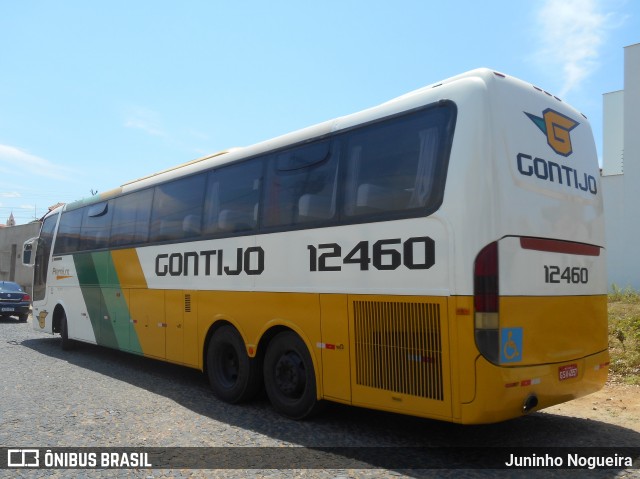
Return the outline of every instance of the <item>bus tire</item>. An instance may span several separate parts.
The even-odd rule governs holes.
[[[285,331],[276,335],[269,344],[265,355],[264,366],[264,378],[266,391],[272,405],[276,411],[285,416],[297,420],[309,417],[317,412],[321,404],[318,400],[314,369],[311,357],[306,345],[294,331]]]
[[[68,330],[68,324],[66,314],[63,310],[60,320],[61,349],[65,351],[71,350],[73,346],[73,340],[69,339]]]
[[[243,339],[235,328],[229,325],[225,325],[216,330],[211,338],[207,350],[207,372],[211,388],[216,397],[226,402],[234,404],[249,400],[255,396],[262,386],[260,365],[257,358],[253,359],[247,355]]]

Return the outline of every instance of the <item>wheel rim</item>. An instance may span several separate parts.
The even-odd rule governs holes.
[[[237,381],[239,374],[239,359],[233,347],[228,345],[222,349],[219,357],[219,370],[222,381],[226,387],[232,387]]]
[[[275,384],[280,392],[285,396],[289,398],[300,398],[306,386],[306,376],[303,362],[299,355],[291,351],[282,355],[275,364]]]

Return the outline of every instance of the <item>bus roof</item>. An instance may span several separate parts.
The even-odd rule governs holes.
[[[477,78],[489,85],[492,79],[498,77],[506,81],[519,82],[560,101],[559,98],[533,85],[488,68],[478,68],[417,89],[373,107],[354,113],[323,122],[245,147],[230,148],[177,165],[122,184],[121,186],[103,193],[68,204],[64,208],[69,210],[106,200],[121,194],[144,188],[182,176],[267,153],[291,145],[302,143],[362,124],[392,115],[396,113],[447,98],[443,93],[441,87],[449,86],[464,79]],[[57,207],[48,214],[61,211]]]

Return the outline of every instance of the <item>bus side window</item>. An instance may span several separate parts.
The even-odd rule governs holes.
[[[205,203],[203,229],[205,235],[220,235],[244,232],[251,232],[257,228],[262,174],[262,159],[255,159],[250,161],[223,167],[215,170],[210,173]]]
[[[194,238],[200,235],[206,175],[205,173],[196,175],[172,181],[156,186],[154,195],[151,220],[150,237],[150,242]]]
[[[433,186],[434,171],[438,158],[440,127],[426,125],[423,116],[403,118],[371,126],[350,134],[348,139],[347,156],[347,171],[344,212],[347,217],[402,214],[406,212],[427,206]]]
[[[113,207],[113,201],[99,203],[83,208],[84,212],[82,223],[82,228],[79,249],[84,250],[99,249],[108,247]]]
[[[151,211],[151,203],[153,196],[153,189],[146,189],[122,196],[115,199],[110,241],[110,246],[119,246],[139,244],[148,241],[149,222]]]
[[[265,227],[284,227],[297,225],[303,223],[321,222],[333,219],[335,215],[337,185],[338,155],[332,155],[329,141],[326,140],[280,152],[271,158],[268,169],[266,203],[263,223]]]
[[[77,209],[64,212],[61,217],[54,249],[54,254],[63,254],[77,251],[79,247],[80,243],[83,209]]]

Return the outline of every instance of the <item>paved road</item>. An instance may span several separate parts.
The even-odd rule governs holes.
[[[30,318],[28,323],[0,320],[0,447],[251,447],[258,463],[267,459],[260,454],[282,460],[278,447],[303,445],[305,455],[322,447],[428,447],[434,464],[445,464],[453,458],[451,446],[488,447],[554,446],[565,447],[601,446],[640,447],[640,434],[631,430],[600,422],[539,413],[502,424],[468,427],[330,404],[323,414],[312,420],[301,422],[287,420],[274,413],[264,396],[249,404],[232,406],[215,400],[201,372],[90,345],[81,345],[68,353],[60,349],[59,338],[33,331]],[[337,453],[338,468],[305,470],[157,470],[79,470],[0,471],[3,477],[176,477],[309,477],[328,478],[379,477],[491,477],[493,472],[480,470],[385,470],[381,457],[369,457],[364,469],[355,469],[349,459],[348,448],[342,457]],[[519,471],[528,477],[584,477],[585,471],[529,471]],[[639,470],[628,471],[618,470],[593,471],[592,477],[640,477]],[[513,477],[514,471],[501,471],[503,475]],[[406,454],[421,454],[411,448]]]

